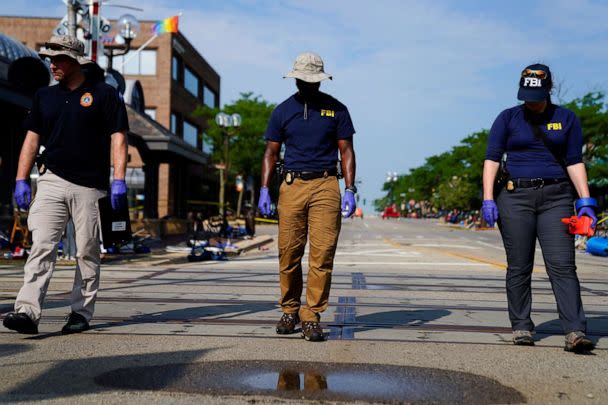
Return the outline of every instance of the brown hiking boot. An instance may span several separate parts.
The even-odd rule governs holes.
[[[302,324],[302,336],[305,340],[309,341],[318,342],[325,340],[325,336],[319,322],[303,321]]]
[[[575,331],[567,334],[565,338],[565,345],[564,350],[570,352],[579,353],[585,353],[589,352],[595,348],[594,343],[586,336],[584,332],[580,331]]]
[[[299,317],[297,313],[289,314],[291,313],[283,313],[283,314],[276,327],[276,334],[291,334],[295,332],[295,327],[300,321]]]

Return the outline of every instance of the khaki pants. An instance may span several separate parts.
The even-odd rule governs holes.
[[[33,243],[30,254],[24,268],[24,284],[19,292],[15,304],[15,311],[27,314],[34,322],[38,323],[41,315],[41,309],[56,262],[57,247],[68,221],[71,217],[75,227],[76,253],[77,264],[71,299],[71,310],[90,320],[93,315],[95,300],[99,284],[100,262],[99,223],[98,200],[106,195],[105,191],[73,184],[48,171],[37,180],[38,189],[35,198],[30,207],[28,226],[32,233]]]
[[[335,176],[310,180],[297,179],[290,185],[283,182],[281,186],[278,208],[279,214],[279,255],[281,298],[279,302],[284,313],[298,313],[302,321],[319,321],[319,314],[327,309],[335,251],[341,226],[340,206],[341,198],[338,181]],[[301,305],[301,297],[303,286],[302,261],[308,234],[310,242],[309,249],[309,268],[307,280],[306,305]]]

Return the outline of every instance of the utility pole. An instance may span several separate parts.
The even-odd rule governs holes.
[[[77,13],[76,0],[66,0],[67,6],[68,28],[68,33],[70,36],[77,37]]]

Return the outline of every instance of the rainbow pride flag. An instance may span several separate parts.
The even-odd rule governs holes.
[[[153,34],[159,35],[165,33],[178,33],[179,16],[173,16],[160,21],[154,24],[153,29]]]

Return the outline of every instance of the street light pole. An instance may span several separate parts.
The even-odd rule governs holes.
[[[76,7],[75,0],[66,0],[67,7],[68,29],[68,34],[73,37],[77,37],[77,11]]]
[[[116,56],[121,56],[127,54],[130,50],[132,41],[136,38],[140,31],[140,24],[136,17],[129,14],[125,14],[118,18],[117,24],[119,35],[116,36],[122,40],[124,40],[124,44],[116,45],[106,45],[104,48],[104,53],[108,60],[107,70],[113,69],[113,58]]]
[[[219,205],[219,210],[224,220],[224,224],[226,222],[225,193],[226,186],[228,179],[228,175],[230,167],[229,154],[229,137],[235,133],[237,128],[241,125],[242,121],[240,114],[235,114],[229,115],[221,112],[215,115],[215,120],[224,138],[224,163],[223,168],[220,168],[220,182]]]

